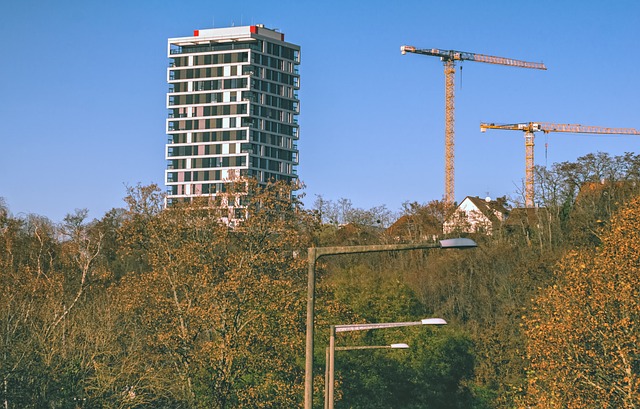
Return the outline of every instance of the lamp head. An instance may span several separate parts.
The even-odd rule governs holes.
[[[468,238],[454,238],[448,239],[440,240],[440,248],[458,248],[460,249],[477,247],[477,243],[473,240]]]
[[[444,319],[440,318],[425,318],[427,319],[422,319],[421,322],[424,325],[446,325],[447,323]]]

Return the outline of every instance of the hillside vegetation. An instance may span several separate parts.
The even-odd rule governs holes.
[[[98,220],[88,221],[86,210],[76,210],[57,225],[38,215],[16,217],[0,205],[0,399],[4,408],[48,407],[53,408],[287,408],[302,407],[307,276],[306,251],[311,246],[379,244],[441,239],[442,224],[454,209],[441,202],[407,203],[402,214],[410,222],[390,228],[391,214],[384,206],[367,210],[355,209],[347,199],[335,203],[317,198],[314,209],[306,209],[287,185],[275,184],[261,187],[251,184],[227,194],[241,197],[250,217],[234,230],[220,221],[221,208],[184,205],[162,210],[162,196],[154,185],[129,188],[125,209],[114,209]],[[634,408],[640,406],[639,298],[640,294],[640,157],[632,154],[616,157],[598,153],[536,171],[537,209],[519,210],[514,199],[508,220],[490,235],[470,235],[480,246],[471,250],[427,250],[328,257],[319,262],[316,312],[315,407],[321,407],[325,353],[331,324],[413,321],[428,317],[444,317],[450,324],[439,328],[415,326],[406,328],[337,334],[337,346],[409,344],[408,350],[337,351],[336,356],[336,408],[584,408],[601,407]]]

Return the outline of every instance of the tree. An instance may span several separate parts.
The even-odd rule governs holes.
[[[354,224],[366,226],[385,227],[389,225],[393,217],[392,213],[385,205],[375,206],[369,209],[365,209],[354,207],[350,199],[341,198],[336,202],[325,199],[320,195],[316,195],[313,209],[323,223],[336,225],[345,224]]]
[[[387,345],[397,342],[406,342],[410,347],[408,351],[375,350],[339,352],[336,359],[337,377],[339,381],[338,396],[341,407],[374,409],[379,408],[441,409],[474,408],[482,407],[480,400],[474,397],[468,384],[473,377],[474,365],[473,343],[468,336],[443,329],[432,330],[428,328],[408,328],[373,331],[349,337],[342,337],[341,344],[370,345]]]
[[[142,270],[129,272],[122,280],[118,289],[122,294],[122,315],[134,319],[129,338],[138,339],[145,346],[141,352],[163,381],[145,392],[148,400],[167,396],[177,406],[222,408],[295,407],[301,397],[302,374],[296,358],[302,355],[304,337],[302,333],[306,260],[296,256],[309,246],[315,220],[302,209],[289,184],[276,183],[262,187],[251,181],[236,184],[228,192],[229,197],[211,206],[191,205],[176,205],[156,215],[131,216],[123,223],[123,231],[132,235],[122,237],[138,248],[145,248],[146,260]],[[238,197],[247,212],[247,218],[233,229],[221,222],[222,203],[236,203]]]
[[[431,240],[438,236],[442,235],[444,222],[454,213],[455,209],[454,205],[443,201],[435,200],[422,205],[417,202],[406,202],[401,206],[403,207],[402,216],[386,231],[393,239],[414,242]]]
[[[639,182],[640,156],[629,153],[619,156],[612,157],[606,153],[600,152],[579,157],[575,162],[562,162],[553,165],[551,169],[536,167],[536,200],[540,207],[544,207],[547,215],[557,219],[549,226],[554,238],[553,243],[571,244],[586,247],[600,244],[600,239],[596,232],[602,225],[607,223],[619,206],[638,193],[640,188]]]
[[[526,334],[528,341],[527,352],[530,362],[526,403],[542,408],[582,408],[599,407],[638,408],[640,403],[640,262],[637,256],[640,252],[640,198],[636,198],[623,208],[612,221],[611,229],[604,234],[601,247],[593,251],[570,251],[557,267],[557,282],[544,290],[536,299],[533,307],[525,319]]]
[[[40,391],[46,388],[47,380],[46,371],[42,363],[42,339],[47,336],[48,330],[53,322],[54,311],[58,311],[56,301],[60,301],[60,277],[57,273],[55,256],[60,249],[55,240],[55,227],[47,219],[30,214],[24,219],[13,218],[5,207],[0,212],[0,322],[2,326],[0,344],[0,373],[2,384],[1,395],[4,407],[15,406],[26,406],[37,401]]]

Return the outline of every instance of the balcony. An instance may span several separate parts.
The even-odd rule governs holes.
[[[242,67],[242,75],[253,75],[257,72],[257,68],[253,66],[249,65],[246,65]]]

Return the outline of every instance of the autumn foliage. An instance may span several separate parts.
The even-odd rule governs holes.
[[[530,361],[527,398],[529,405],[542,408],[592,408],[596,402],[598,407],[621,408],[635,408],[640,406],[640,267],[640,198],[635,198],[612,220],[611,230],[604,235],[602,247],[592,251],[570,251],[558,265],[556,282],[545,290],[535,299],[531,312],[525,319],[528,342],[527,351]]]
[[[239,183],[215,200],[164,207],[164,198],[156,185],[128,188],[124,206],[90,222],[86,210],[75,210],[57,224],[37,215],[14,217],[0,200],[0,401],[3,408],[301,408],[303,396],[308,247],[428,241],[443,238],[442,227],[454,208],[438,201],[405,204],[402,214],[393,215],[383,205],[369,210],[356,209],[347,198],[334,202],[318,197],[314,210],[305,208],[291,185]],[[342,351],[335,357],[336,407],[357,409],[408,408],[414,409],[563,408],[639,408],[640,354],[638,350],[640,302],[640,156],[629,154],[616,158],[600,153],[537,170],[536,208],[518,209],[514,198],[509,219],[489,235],[473,234],[480,247],[473,250],[427,250],[326,257],[318,261],[316,294],[315,407],[320,407],[329,324],[410,321],[441,316],[449,322],[445,328],[408,327],[394,330],[356,332],[336,337],[337,346],[409,344],[409,350]],[[244,221],[231,225],[229,215],[245,215]]]
[[[100,222],[86,223],[83,210],[65,219],[65,225],[16,220],[3,213],[1,307],[3,329],[1,370],[3,385],[1,395],[6,407],[37,407],[46,401],[53,407],[165,407],[251,408],[296,406],[302,395],[302,371],[298,363],[303,350],[304,289],[306,285],[306,263],[298,255],[309,246],[315,220],[307,215],[286,185],[273,184],[263,188],[253,184],[233,193],[249,198],[245,205],[251,216],[234,230],[220,220],[220,206],[179,205],[162,211],[162,197],[154,186],[131,188],[125,212],[111,213]],[[61,241],[54,239],[59,232],[66,234]]]

